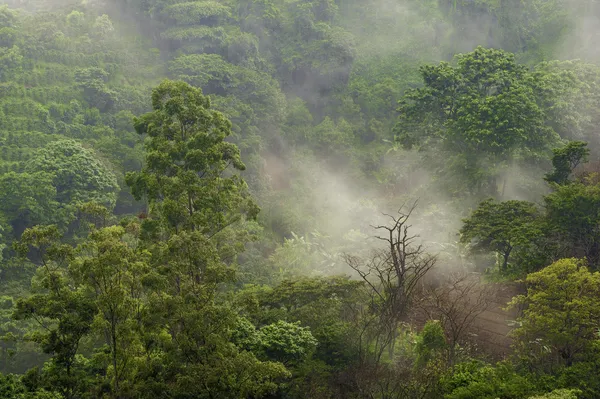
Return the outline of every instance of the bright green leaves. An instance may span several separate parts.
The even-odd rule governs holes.
[[[473,361],[459,364],[454,368],[452,374],[443,377],[442,382],[447,393],[444,397],[447,399],[486,399],[509,398],[524,398],[535,392],[535,386],[528,378],[518,374],[510,363],[503,362],[493,366],[483,364],[477,361]]]
[[[257,330],[251,322],[244,318],[239,318],[232,333],[233,342],[240,348],[255,352],[261,358],[283,363],[287,366],[297,366],[308,359],[313,355],[318,343],[308,327],[301,327],[300,322],[292,323],[281,320],[275,322],[264,326]]]
[[[543,395],[533,396],[528,399],[578,399],[581,391],[576,389],[558,389]]]
[[[419,367],[427,366],[428,363],[438,361],[443,358],[448,347],[444,333],[444,329],[439,321],[428,321],[423,328],[422,332],[419,334],[415,349],[417,355],[416,364]]]
[[[550,371],[557,366],[570,366],[577,361],[593,355],[597,350],[597,332],[599,327],[600,309],[600,273],[588,271],[584,261],[573,259],[562,259],[538,272],[528,275],[526,280],[528,287],[527,294],[516,297],[513,301],[514,305],[527,305],[519,321],[519,325],[514,333],[521,360],[544,370]]]
[[[293,364],[301,362],[309,357],[316,347],[318,342],[313,336],[307,327],[302,327],[297,323],[290,323],[283,321],[280,321],[263,327],[259,330],[258,335],[259,346],[268,358],[287,364]]]

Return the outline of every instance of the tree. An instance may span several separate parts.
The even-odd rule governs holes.
[[[499,202],[489,199],[480,203],[470,217],[463,220],[463,225],[460,231],[460,242],[470,246],[471,251],[484,251],[495,252],[501,256],[500,271],[505,274],[508,270],[510,255],[516,250],[527,248],[536,236],[541,234],[539,222],[540,214],[534,203],[515,200]]]
[[[110,351],[110,366],[108,374],[111,381],[113,397],[120,398],[128,389],[122,386],[125,381],[131,385],[136,372],[136,359],[144,353],[144,347],[142,343],[146,339],[140,330],[148,311],[147,290],[143,283],[144,279],[152,278],[149,270],[148,261],[149,253],[138,251],[127,242],[135,242],[136,237],[127,237],[125,228],[121,226],[110,226],[91,232],[87,240],[77,248],[78,255],[69,267],[72,280],[86,290],[89,298],[93,300],[96,310],[94,325],[99,331]]]
[[[250,218],[255,217],[258,210],[248,195],[245,183],[236,175],[227,175],[229,166],[236,170],[245,170],[237,146],[224,140],[231,134],[231,123],[219,112],[210,110],[210,100],[202,95],[202,91],[182,82],[175,82],[166,80],[152,91],[152,104],[154,111],[134,120],[136,132],[148,136],[146,162],[142,171],[129,173],[126,180],[137,200],[146,197],[150,204],[150,217],[162,218],[163,227],[172,232],[185,231],[198,231],[210,238],[238,220],[242,211]]]
[[[569,184],[555,186],[555,191],[543,198],[546,211],[547,234],[559,244],[564,256],[585,257],[588,261],[590,267],[597,268],[600,263],[600,184],[587,184],[583,182],[573,182]]]
[[[391,220],[390,225],[379,225],[374,228],[383,231],[384,235],[375,237],[385,243],[385,248],[376,252],[371,259],[365,262],[357,257],[346,255],[345,259],[349,267],[353,269],[369,288],[371,320],[367,318],[359,337],[361,345],[365,345],[367,349],[363,355],[368,360],[372,349],[375,363],[379,362],[386,349],[393,355],[395,342],[400,321],[406,316],[418,283],[435,266],[436,257],[426,253],[422,244],[415,244],[417,236],[410,234],[408,220],[414,209],[414,205],[406,213],[399,209],[398,216],[387,215]]]
[[[551,392],[547,393],[543,395],[538,395],[530,397],[529,399],[578,399],[578,395],[582,391],[575,389],[558,389]]]
[[[447,361],[451,367],[456,363],[458,345],[464,344],[468,334],[474,332],[473,329],[476,318],[489,308],[494,297],[494,286],[484,283],[479,276],[463,272],[456,272],[443,277],[436,285],[430,284],[426,285],[423,296],[416,305],[416,309],[425,313],[430,320],[439,320],[447,343]]]
[[[108,166],[101,162],[93,151],[86,148],[76,141],[63,139],[52,142],[37,152],[27,163],[25,168],[29,173],[44,172],[53,176],[53,185],[56,190],[56,200],[64,206],[73,205],[94,201],[111,209],[115,206],[119,188],[115,174]]]
[[[227,62],[224,58],[216,54],[194,54],[177,57],[169,65],[169,71],[174,78],[182,80],[203,90],[206,95],[217,95],[223,97],[219,100],[225,103],[235,101],[235,108],[229,113],[236,114],[241,113],[245,116],[236,118],[238,123],[250,124],[263,127],[268,125],[281,123],[284,116],[285,100],[277,82],[266,73],[247,68]],[[223,108],[223,103],[219,109]]]
[[[465,191],[480,195],[502,196],[504,190],[498,186],[498,175],[513,161],[518,159],[533,160],[541,154],[545,154],[557,139],[556,134],[545,125],[543,109],[538,106],[532,86],[533,78],[525,66],[516,63],[514,55],[503,51],[479,47],[472,52],[456,56],[456,67],[444,61],[437,66],[431,65],[424,66],[420,69],[424,87],[407,91],[398,108],[400,115],[395,130],[397,140],[407,149],[416,148],[430,155],[428,159],[442,178],[457,178],[464,181]]]
[[[539,392],[534,383],[528,375],[524,376],[516,372],[514,365],[506,361],[500,362],[493,366],[477,361],[469,361],[471,362],[459,363],[453,368],[451,373],[442,377],[442,384],[446,393],[445,398],[452,399],[472,399],[525,398],[531,395]]]
[[[354,309],[362,295],[363,283],[343,277],[317,278],[298,277],[291,280],[285,280],[273,288],[256,293],[257,300],[261,308],[256,313],[252,311],[253,319],[258,325],[275,323],[279,320],[284,320],[289,322],[298,321],[304,326],[309,327],[311,333],[318,341],[314,357],[330,365],[338,367],[347,362],[351,362],[356,352],[352,324],[356,316]],[[247,297],[245,293],[240,295],[240,299]]]
[[[6,239],[4,236],[5,232],[5,227],[2,226],[2,224],[0,224],[0,264],[1,264],[4,258],[4,251],[6,248],[6,243],[5,245]]]
[[[126,179],[136,199],[147,198],[150,210],[142,222],[140,246],[151,253],[150,267],[159,273],[158,281],[151,294],[153,311],[149,318],[150,325],[162,330],[166,342],[157,347],[156,361],[149,364],[145,372],[152,375],[155,368],[168,370],[161,385],[146,393],[149,397],[174,392],[183,397],[207,397],[242,398],[254,393],[276,390],[279,380],[289,375],[281,364],[259,361],[254,354],[244,352],[231,343],[232,331],[238,319],[234,309],[217,297],[219,285],[232,280],[235,271],[231,265],[249,237],[243,223],[246,218],[254,218],[259,210],[248,193],[246,184],[234,171],[244,169],[237,146],[224,140],[231,132],[231,123],[219,112],[210,110],[210,101],[200,90],[185,83],[166,80],[152,91],[152,111],[134,120],[136,132],[147,135],[145,164],[142,171],[128,174]]]
[[[64,221],[60,209],[60,205],[56,199],[56,189],[53,185],[53,176],[48,173],[38,171],[33,173],[22,173],[10,172],[0,176],[0,212],[11,226],[14,237],[18,239],[25,229],[40,224]]]
[[[431,365],[442,359],[444,359],[448,346],[442,325],[436,320],[428,320],[423,327],[422,331],[417,337],[415,348],[416,357],[415,366],[421,368],[425,368],[429,365]]]
[[[535,91],[541,105],[545,110],[547,122],[563,139],[567,140],[588,142],[593,152],[597,151],[599,147],[597,128],[600,115],[598,111],[598,104],[600,104],[600,91],[597,87],[600,83],[600,68],[596,65],[579,60],[571,61],[555,61],[543,62],[535,66],[534,70],[535,80]]]
[[[258,332],[258,346],[263,353],[269,358],[273,360],[278,361],[286,365],[297,364],[304,361],[310,357],[318,343],[311,333],[309,328],[300,326],[299,323],[290,323],[280,320],[278,322],[264,326]]]
[[[115,92],[106,86],[109,77],[109,73],[102,69],[97,67],[91,67],[78,70],[75,74],[75,80],[79,88],[83,90],[84,99],[92,107],[104,112],[111,110],[117,100]]]
[[[4,375],[0,374],[0,396],[5,398],[18,399],[49,399],[56,398],[56,393],[51,391],[42,390],[30,391],[23,381],[23,378],[13,374]]]
[[[553,172],[546,175],[545,180],[549,182],[561,185],[569,183],[569,179],[577,167],[581,164],[587,162],[589,154],[589,150],[587,147],[587,143],[579,141],[570,141],[563,147],[553,150],[552,164],[554,168]]]
[[[520,360],[532,367],[551,372],[558,366],[572,366],[575,362],[583,360],[597,353],[597,334],[600,317],[600,273],[588,271],[585,261],[573,258],[560,260],[538,272],[527,275],[527,293],[513,298],[512,306],[521,305],[526,307],[518,321],[518,326],[513,333],[518,356]]]
[[[96,310],[95,305],[80,286],[73,286],[69,278],[68,267],[73,257],[73,248],[60,242],[61,236],[56,226],[38,226],[25,230],[20,241],[15,246],[21,256],[29,254],[40,263],[36,277],[33,281],[33,295],[18,300],[13,316],[16,320],[33,319],[39,324],[40,330],[31,332],[30,339],[40,345],[44,353],[51,354],[52,358],[47,367],[42,371],[40,388],[47,388],[51,391],[58,390],[65,399],[73,399],[89,389],[85,373],[77,352],[82,338],[89,335]]]

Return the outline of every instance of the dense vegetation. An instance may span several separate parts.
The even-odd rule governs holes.
[[[599,4],[590,0],[396,0],[84,0],[3,0],[0,9],[0,397],[24,399],[145,398],[338,398],[559,399],[600,397],[600,300],[600,63],[595,45],[599,32],[589,25],[600,17]],[[512,293],[504,324],[511,324],[510,346],[484,340],[478,320],[496,305],[502,288]]]

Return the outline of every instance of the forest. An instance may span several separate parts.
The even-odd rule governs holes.
[[[592,399],[600,397],[600,179],[600,4],[597,0],[0,0],[0,398],[15,399],[346,399]]]

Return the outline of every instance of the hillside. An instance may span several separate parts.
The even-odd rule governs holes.
[[[600,285],[600,55],[596,47],[600,6],[592,0],[312,0],[0,0],[0,398],[79,398],[596,398],[600,388],[590,377],[600,365],[597,334]],[[481,322],[494,327],[501,350],[482,338]],[[516,292],[506,321],[497,298]]]

